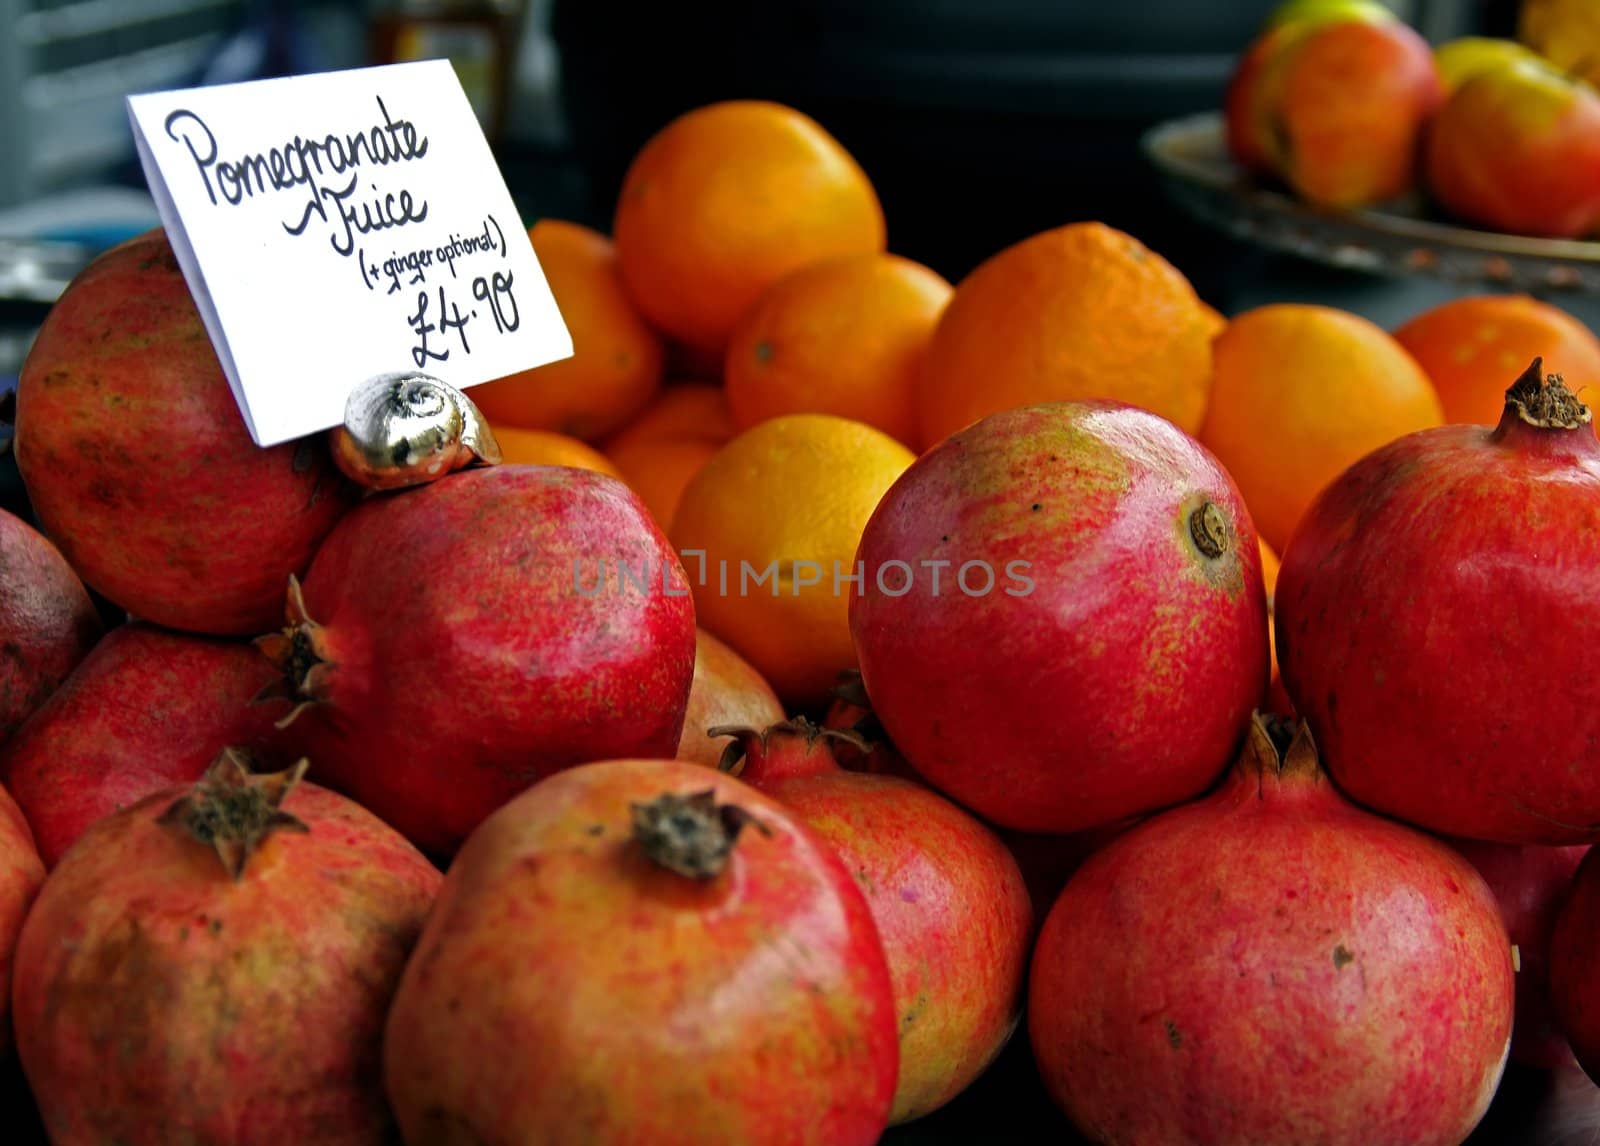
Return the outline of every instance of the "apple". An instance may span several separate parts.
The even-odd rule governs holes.
[[[1394,12],[1378,0],[1286,0],[1270,13],[1263,26],[1265,32],[1278,27],[1305,22],[1324,23],[1335,20],[1350,19],[1382,21],[1396,19]]]
[[[1542,62],[1526,60],[1476,73],[1461,84],[1440,110],[1428,135],[1425,169],[1432,194],[1442,208],[1465,221],[1496,230],[1534,236],[1576,238],[1590,233],[1600,224],[1600,91]]]
[[[1455,39],[1439,46],[1434,51],[1435,63],[1447,96],[1474,74],[1524,60],[1539,60],[1538,55],[1528,47],[1515,41],[1497,38],[1471,36]]]
[[[1413,186],[1421,130],[1444,96],[1431,49],[1422,37],[1379,5],[1351,4],[1348,8],[1327,0],[1321,5],[1301,7],[1301,16],[1271,26],[1242,56],[1229,87],[1225,111],[1230,152],[1246,169],[1275,172],[1311,203],[1333,208],[1359,208],[1399,195]]]
[[[1285,62],[1292,58],[1293,50],[1307,35],[1326,24],[1343,21],[1394,21],[1394,13],[1375,0],[1287,0],[1269,16],[1259,37],[1242,54],[1226,93],[1224,110],[1228,146],[1235,160],[1248,169],[1263,174],[1277,174],[1278,168],[1271,115],[1279,102]]]

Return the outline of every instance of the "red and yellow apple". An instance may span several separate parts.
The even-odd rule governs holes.
[[[1436,117],[1426,143],[1426,172],[1432,195],[1446,211],[1470,223],[1502,231],[1545,237],[1579,237],[1593,232],[1600,223],[1600,91],[1539,61],[1521,61],[1472,75],[1452,94]]]
[[[1245,168],[1276,173],[1310,202],[1333,208],[1359,208],[1399,195],[1413,186],[1421,130],[1444,96],[1431,50],[1424,39],[1380,4],[1327,2],[1284,13],[1243,55],[1230,85],[1225,108],[1229,151]]]
[[[1434,50],[1435,63],[1447,97],[1469,78],[1481,72],[1524,60],[1539,60],[1538,54],[1528,47],[1513,40],[1488,37],[1468,36],[1449,41]]]

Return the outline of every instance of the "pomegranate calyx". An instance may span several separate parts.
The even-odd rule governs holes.
[[[280,680],[270,683],[257,693],[252,702],[259,703],[282,699],[293,701],[295,706],[275,724],[281,730],[288,727],[307,707],[325,700],[328,659],[322,637],[322,628],[308,615],[299,579],[290,574],[286,610],[287,624],[282,630],[256,638],[254,644],[282,675]]]
[[[1253,716],[1240,759],[1239,768],[1251,777],[1302,778],[1315,781],[1321,778],[1322,769],[1309,726],[1304,720],[1294,721],[1277,714],[1267,714],[1257,711]]]
[[[652,862],[677,874],[693,879],[711,880],[722,872],[743,829],[752,825],[764,835],[771,835],[770,829],[745,809],[733,804],[717,804],[714,789],[684,794],[668,792],[647,803],[635,803],[630,806],[634,839]]]
[[[1552,429],[1577,429],[1592,422],[1592,412],[1565,384],[1561,374],[1543,375],[1542,358],[1536,357],[1528,368],[1506,391],[1506,410],[1531,426]]]
[[[305,774],[309,762],[303,758],[285,771],[263,774],[253,772],[249,755],[239,748],[223,748],[200,781],[156,818],[158,823],[183,832],[198,842],[212,847],[235,883],[241,879],[249,860],[265,839],[275,831],[309,832],[309,826],[280,806]]]
[[[713,738],[728,736],[735,738],[724,750],[718,765],[718,771],[735,776],[741,775],[753,748],[759,748],[764,756],[774,737],[792,736],[802,740],[808,752],[820,741],[832,739],[849,744],[864,753],[871,752],[876,745],[854,729],[825,728],[801,715],[770,724],[762,729],[744,725],[717,725],[706,728],[706,735]]]

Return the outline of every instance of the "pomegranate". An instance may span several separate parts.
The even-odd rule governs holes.
[[[1600,1082],[1600,976],[1596,972],[1600,965],[1600,854],[1591,850],[1579,866],[1558,911],[1548,946],[1548,976],[1551,1005],[1559,1026],[1568,1039],[1579,1064],[1590,1079]]]
[[[1560,847],[1514,846],[1463,840],[1447,840],[1479,870],[1496,898],[1511,941],[1518,951],[1514,1032],[1510,1053],[1512,1060],[1537,1068],[1556,1069],[1573,1064],[1572,1051],[1551,1010],[1549,998],[1549,965],[1550,937],[1558,911],[1588,846]]]
[[[257,693],[276,679],[274,669],[248,644],[173,633],[141,622],[117,627],[100,642],[67,681],[0,750],[0,776],[26,814],[46,867],[53,868],[67,849],[96,820],[173,785],[198,780],[223,747],[239,744],[266,763],[290,764],[287,738],[272,727],[287,706],[250,703]]]
[[[278,621],[287,576],[305,569],[318,543],[349,504],[353,489],[339,476],[320,441],[309,439],[261,450],[253,444],[165,234],[157,229],[105,253],[79,274],[50,311],[20,372],[16,414],[15,457],[38,517],[80,576],[103,595],[142,619],[181,629],[220,634],[255,634]]]
[[[891,1122],[904,1123],[943,1106],[977,1078],[1005,1046],[1019,1020],[1033,917],[1027,887],[1012,855],[987,827],[924,786],[900,778],[843,771],[828,746],[842,736],[799,718],[762,729],[720,728],[716,732],[736,737],[725,766],[746,782],[784,803],[833,848],[864,891],[887,956],[899,1020],[900,1070]]]
[[[695,621],[686,580],[675,555],[637,497],[617,480],[594,472],[561,467],[504,465],[456,473],[420,489],[370,499],[340,523],[319,552],[303,586],[291,586],[288,628],[259,642],[285,674],[285,692],[300,701],[301,733],[323,780],[354,797],[432,855],[448,856],[484,817],[540,777],[565,766],[625,755],[671,757],[679,741],[695,661]]]
[[[29,714],[50,695],[91,648],[102,632],[100,619],[80,581],[55,546],[22,520],[0,509],[0,744],[4,743]]]
[[[1331,774],[1347,794],[1367,806],[1443,834],[1506,843],[1568,845],[1600,839],[1600,711],[1586,682],[1589,651],[1600,641],[1600,531],[1595,528],[1600,497],[1600,452],[1587,409],[1555,376],[1544,380],[1538,359],[1510,388],[1499,426],[1450,425],[1409,434],[1359,460],[1324,490],[1301,521],[1284,557],[1274,601],[1281,678],[1297,712],[1310,723]]]
[[[1035,952],[1029,991],[1029,1028],[1041,1073],[1052,1096],[1088,1136],[1111,1146],[1198,1142],[1266,1146],[1460,1143],[1483,1116],[1501,1078],[1512,1028],[1513,972],[1510,943],[1491,892],[1466,860],[1429,836],[1351,806],[1327,781],[1303,723],[1282,758],[1265,725],[1255,721],[1237,764],[1218,790],[1198,802],[1153,817],[1094,854],[1073,876],[1044,924]]]
[[[685,761],[631,760],[588,764],[544,779],[483,822],[456,857],[391,1010],[386,1039],[387,1087],[407,1142],[512,1143],[554,1142],[679,1144],[761,1142],[847,1146],[877,1142],[891,1109],[898,1057],[889,970],[867,904],[839,861],[789,810],[739,781]]]
[[[13,1043],[10,1011],[13,955],[28,911],[45,879],[46,871],[34,846],[30,831],[21,811],[4,789],[0,787],[0,1063],[9,1064]]]
[[[676,753],[676,758],[716,767],[727,742],[708,735],[706,730],[715,725],[732,724],[763,726],[783,720],[784,710],[775,693],[758,671],[724,643],[705,630],[697,630],[695,663],[682,732]]]
[[[278,774],[250,775],[239,755],[227,750],[199,783],[168,789],[98,822],[52,873],[23,928],[16,956],[14,1002],[20,1060],[53,1143],[169,1146],[179,1142],[364,1144],[389,1142],[394,1128],[381,1089],[381,1036],[386,1009],[440,882],[440,874],[403,839],[347,799],[299,780],[305,763]]]
[[[1257,535],[1231,478],[1204,448],[1163,418],[1128,406],[1096,400],[1021,408],[987,417],[924,453],[887,493],[866,527],[857,555],[864,581],[850,603],[850,622],[866,692],[894,744],[929,782],[997,824],[1026,831],[1057,833],[1091,828],[1195,796],[1224,770],[1267,683],[1266,613]]]

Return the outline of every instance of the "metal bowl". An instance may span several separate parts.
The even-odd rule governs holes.
[[[1395,277],[1430,276],[1456,282],[1490,284],[1503,289],[1542,294],[1562,293],[1600,294],[1600,242],[1536,238],[1469,229],[1433,218],[1420,194],[1370,209],[1340,213],[1316,208],[1242,170],[1227,153],[1222,114],[1209,112],[1163,123],[1143,135],[1142,149],[1161,175],[1170,196],[1190,214],[1236,237],[1333,266]]]

